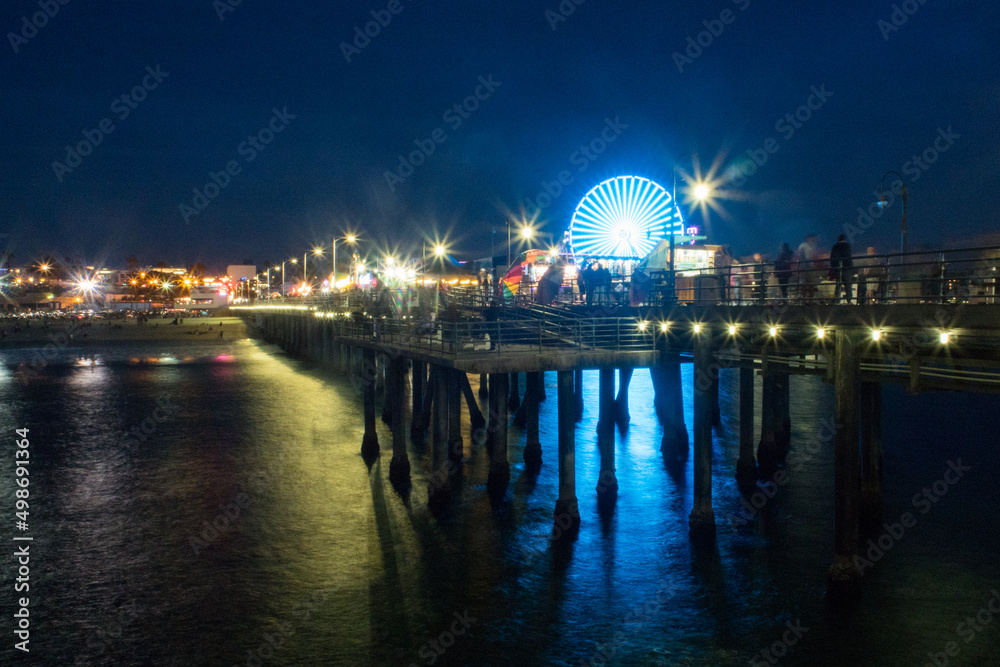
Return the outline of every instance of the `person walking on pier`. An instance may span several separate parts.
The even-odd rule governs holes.
[[[860,306],[869,303],[879,302],[880,284],[885,282],[882,277],[883,267],[876,255],[875,247],[867,247],[866,256],[857,261],[858,272],[857,302]]]
[[[728,305],[733,261],[728,246],[725,246],[716,253],[715,260],[716,278],[718,283],[719,301],[721,305]]]
[[[818,273],[815,266],[816,256],[816,234],[808,234],[803,242],[797,248],[798,262],[798,278],[800,285],[800,290],[803,303],[811,304],[815,296]]]
[[[783,303],[788,299],[788,284],[792,274],[792,263],[794,255],[787,243],[782,243],[779,249],[778,255],[774,263],[774,269],[775,275],[779,288],[780,297]]]
[[[753,253],[754,269],[754,299],[758,304],[763,305],[766,301],[766,280],[767,282],[765,259],[761,253]]]
[[[831,250],[830,261],[832,276],[835,282],[835,287],[833,299],[834,304],[839,302],[842,285],[844,289],[844,295],[847,303],[851,304],[852,276],[853,270],[852,249],[844,234],[841,234]]]
[[[605,306],[610,305],[611,296],[612,276],[610,270],[601,262],[596,264],[598,265],[593,275],[595,276],[593,281],[596,285],[598,292],[598,304]]]
[[[594,296],[598,293],[597,282],[597,262],[593,262],[579,274],[583,277],[583,281],[587,298],[587,306],[594,306]]]
[[[579,268],[578,267],[576,281],[580,300],[589,304],[590,298],[588,295],[588,286],[587,282],[589,275],[589,270],[585,264]]]

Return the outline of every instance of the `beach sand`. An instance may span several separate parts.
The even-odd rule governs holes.
[[[203,344],[215,342],[223,345],[247,337],[245,325],[239,317],[214,317],[185,318],[184,324],[171,325],[172,319],[151,319],[141,326],[134,320],[39,319],[31,320],[19,320],[21,331],[15,331],[14,320],[0,320],[0,330],[7,332],[0,342],[0,349],[43,347],[53,343],[60,348],[69,345],[74,347],[112,344],[119,342],[193,341]]]

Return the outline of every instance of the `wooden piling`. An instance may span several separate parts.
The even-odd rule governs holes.
[[[459,379],[461,390],[465,398],[470,419],[470,426],[473,433],[483,431],[486,424],[486,421],[479,406],[466,373],[458,371]],[[472,441],[476,444],[483,445],[483,440],[480,434],[478,443],[475,434]]]
[[[450,369],[431,366],[431,382],[434,394],[432,420],[432,458],[433,466],[431,483],[428,489],[428,505],[436,512],[444,509],[450,499],[450,489],[449,472],[452,465],[449,453],[449,415],[450,401],[448,395],[449,386],[448,377]]]
[[[713,363],[712,344],[710,332],[704,331],[693,336],[694,386],[694,458],[693,489],[694,497],[693,508],[689,516],[689,534],[691,541],[697,544],[713,543],[715,539],[716,529],[712,500],[712,407],[711,399]]]
[[[573,383],[575,414],[575,421],[582,421],[584,411],[583,388],[584,383],[583,380],[584,374],[583,369],[578,369],[573,372]]]
[[[663,425],[663,436],[661,442],[661,452],[667,458],[679,461],[687,459],[689,451],[689,437],[684,418],[683,391],[680,361],[679,355],[661,351],[660,363],[655,370],[659,377],[658,382],[662,398],[658,402],[662,408],[657,411]]]
[[[854,602],[861,594],[861,572],[854,561],[858,557],[860,505],[859,404],[860,363],[857,344],[849,332],[836,331],[835,358],[836,431],[834,451],[835,475],[834,541],[835,551],[834,561],[829,572],[827,593],[830,601],[839,604]]]
[[[537,470],[542,462],[542,454],[539,436],[539,404],[541,392],[540,388],[542,383],[542,372],[531,372],[526,374],[526,386],[525,399],[522,407],[525,411],[526,442],[523,455],[525,463],[529,470]]]
[[[617,497],[618,487],[615,468],[615,441],[614,430],[616,405],[614,392],[615,378],[615,368],[600,368],[599,373],[599,417],[597,426],[598,446],[600,457],[600,470],[597,491],[599,502],[607,502],[612,501]]]
[[[753,482],[757,477],[757,466],[754,454],[754,368],[751,360],[744,360],[739,369],[739,409],[740,451],[737,466],[736,477],[743,483]]]
[[[575,435],[577,408],[576,398],[574,390],[574,371],[557,371],[558,413],[558,466],[559,494],[555,508],[555,522],[561,534],[576,529],[580,523],[578,503],[575,491]]]
[[[615,420],[619,427],[623,429],[627,427],[630,422],[629,399],[629,394],[630,382],[634,373],[634,367],[623,367],[618,370],[619,376],[617,395],[615,399]]]
[[[376,428],[375,387],[373,378],[363,376],[362,387],[365,430],[361,450],[362,457],[366,461],[372,461],[377,457],[380,450]],[[375,350],[364,349],[365,361],[374,364]]]
[[[762,366],[761,434],[757,450],[757,460],[759,473],[762,477],[769,478],[777,471],[780,458],[777,441],[775,436],[778,395],[778,380],[775,373],[767,367],[766,354]]]
[[[862,525],[868,533],[877,532],[882,522],[883,497],[881,488],[883,472],[882,437],[881,429],[882,409],[882,385],[878,382],[862,382],[860,386],[860,432],[861,454],[861,509]]]
[[[389,368],[391,361],[388,355],[378,354],[378,358],[383,359],[382,369],[385,374],[385,378],[383,382],[383,386],[382,397],[383,395],[381,418],[382,422],[388,425],[392,425],[392,412],[394,408],[391,392],[393,391],[388,382]]]
[[[790,449],[791,435],[790,412],[790,375],[786,373],[775,373],[774,435],[779,464],[783,466]]]
[[[507,404],[509,412],[513,413],[520,407],[521,401],[519,390],[519,373],[509,373],[509,399]]]
[[[713,363],[709,370],[709,375],[711,382],[709,389],[708,396],[710,403],[710,407],[711,423],[714,428],[721,428],[722,424],[719,396],[720,386],[719,382],[720,372],[718,363]]]
[[[493,428],[492,449],[487,485],[488,494],[495,503],[504,497],[510,479],[510,467],[507,448],[508,432],[508,401],[504,400],[508,395],[508,373],[496,373],[489,376],[491,409],[490,420]]]
[[[405,421],[405,388],[407,373],[407,360],[402,356],[392,358],[387,369],[387,384],[391,389],[389,398],[392,403],[392,421],[391,425],[392,439],[392,458],[390,464],[390,481],[398,488],[409,488],[410,482],[410,464],[408,460]]]
[[[415,438],[422,441],[431,423],[431,416],[435,385],[438,380],[437,376],[433,372],[433,365],[430,365],[430,371],[424,387],[423,402],[421,409],[420,425],[422,429]]]
[[[411,392],[411,422],[410,429],[411,437],[415,440],[423,435],[426,427],[423,421],[423,408],[424,394],[426,382],[426,362],[413,360],[412,365]]]
[[[461,469],[464,456],[464,441],[461,430],[461,409],[462,399],[460,375],[464,377],[464,373],[453,369],[446,370],[447,384],[446,390],[448,403],[448,435],[449,471],[453,473]]]

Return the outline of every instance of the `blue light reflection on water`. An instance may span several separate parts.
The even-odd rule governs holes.
[[[825,574],[832,557],[832,467],[829,446],[806,463],[748,526],[733,530],[725,517],[741,507],[732,475],[738,450],[736,372],[722,371],[723,427],[716,432],[713,493],[719,527],[717,548],[698,556],[687,540],[687,516],[691,508],[691,463],[672,471],[663,464],[648,372],[637,369],[631,385],[631,424],[615,445],[620,494],[613,514],[602,517],[597,508],[596,372],[585,372],[585,417],[577,426],[577,487],[583,524],[577,541],[563,546],[548,540],[557,493],[555,373],[549,373],[540,422],[545,464],[534,479],[521,466],[523,436],[512,428],[510,458],[514,465],[509,504],[494,512],[485,497],[486,452],[469,446],[468,423],[463,424],[469,462],[456,487],[455,511],[442,522],[429,516],[419,472],[428,469],[429,447],[410,448],[415,487],[406,501],[386,481],[392,441],[380,422],[381,457],[369,474],[358,454],[363,430],[359,402],[350,382],[328,378],[251,341],[232,345],[232,362],[188,355],[185,345],[165,352],[180,364],[129,364],[129,353],[106,351],[97,365],[52,365],[26,384],[8,379],[0,388],[5,405],[4,428],[31,424],[37,465],[39,565],[38,653],[70,665],[80,656],[97,664],[240,664],[270,636],[282,644],[265,664],[426,664],[430,641],[449,628],[457,611],[477,619],[436,664],[578,664],[612,641],[617,664],[745,664],[797,619],[811,629],[782,664],[913,664],[955,638],[955,623],[977,610],[998,581],[995,471],[999,453],[981,447],[974,420],[954,420],[955,406],[985,411],[996,407],[994,398],[955,395],[911,396],[887,389],[885,425],[887,519],[912,508],[911,495],[940,476],[950,457],[963,456],[976,467],[865,577],[866,602],[846,618],[826,613],[822,602]],[[832,391],[817,379],[792,379],[793,443],[808,440],[833,413]],[[192,540],[243,492],[250,504],[195,555]],[[962,650],[967,664],[989,664],[997,644],[996,624]],[[162,397],[178,409],[143,438],[125,435],[148,420]],[[691,370],[684,366],[686,422],[691,425]],[[3,488],[3,507],[11,504],[11,489]]]

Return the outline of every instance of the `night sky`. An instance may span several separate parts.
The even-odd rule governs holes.
[[[561,236],[580,198],[601,180],[620,174],[643,175],[669,187],[676,156],[696,151],[705,170],[715,162],[719,178],[749,171],[750,151],[768,160],[754,173],[727,183],[728,197],[706,222],[711,242],[729,244],[736,255],[762,251],[773,257],[781,240],[796,244],[812,230],[825,248],[873,201],[883,172],[899,170],[909,187],[911,249],[980,241],[996,228],[997,168],[1000,161],[1000,10],[994,1],[926,0],[819,3],[734,0],[688,3],[595,0],[489,3],[372,0],[368,2],[160,1],[11,0],[3,4],[3,103],[0,217],[6,245],[21,264],[46,252],[120,266],[131,253],[144,264],[202,262],[214,269],[246,259],[280,261],[351,228],[372,248],[418,248],[423,237],[447,237],[460,258],[487,256],[493,229],[499,246],[505,238],[504,220],[529,206],[565,169],[573,178],[540,214],[543,231]],[[886,252],[899,248],[898,202],[854,242]],[[419,149],[416,142],[435,148],[410,175],[400,176],[400,159]],[[86,142],[84,132],[101,141],[86,157],[67,156],[66,147]],[[810,118],[794,127],[784,116],[811,102]],[[600,154],[577,152],[603,135],[613,139]],[[939,140],[933,165],[913,163]],[[213,173],[224,186],[199,200]],[[472,112],[452,109],[471,95]]]

